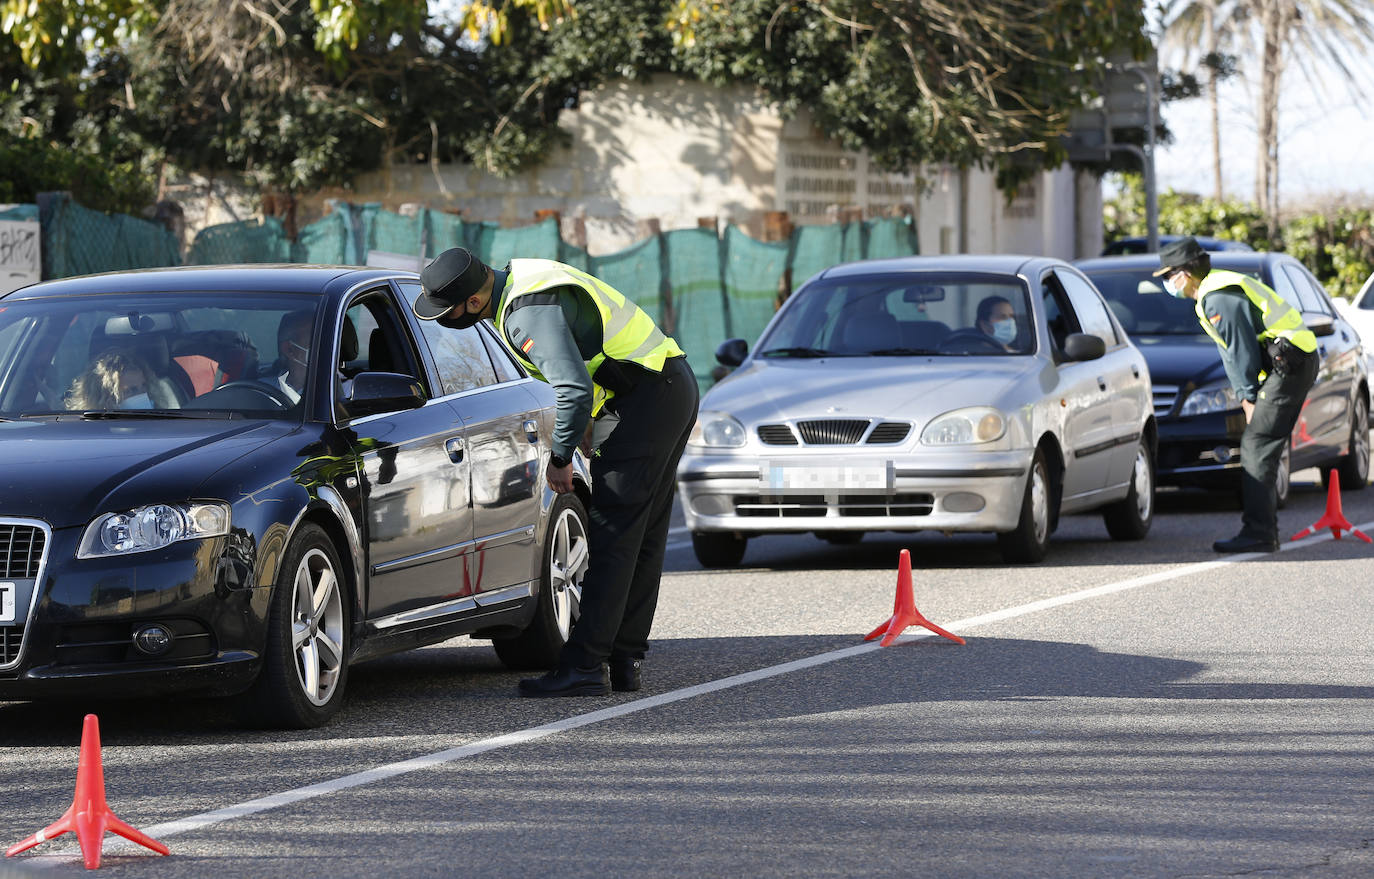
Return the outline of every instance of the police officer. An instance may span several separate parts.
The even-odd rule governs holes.
[[[1247,423],[1241,442],[1243,526],[1238,536],[1213,543],[1217,552],[1272,551],[1278,549],[1276,477],[1278,464],[1317,374],[1316,337],[1303,323],[1300,313],[1269,287],[1248,275],[1211,268],[1210,257],[1191,235],[1166,246],[1160,251],[1161,268],[1153,274],[1163,277],[1166,290],[1176,297],[1195,299],[1195,312],[1203,329],[1217,343],[1228,378],[1241,403]]]
[[[591,449],[592,497],[589,513],[589,566],[585,576],[579,617],[556,667],[543,677],[521,680],[518,692],[531,697],[593,695],[638,690],[657,598],[671,510],[676,468],[697,414],[698,387],[681,349],[639,307],[604,282],[571,266],[545,259],[513,259],[505,270],[493,270],[464,248],[442,252],[421,274],[422,292],[412,305],[417,317],[461,330],[484,318],[493,319],[500,339],[531,375],[554,386],[557,398],[556,419],[546,480],[555,493],[573,491],[571,459],[580,442]]]

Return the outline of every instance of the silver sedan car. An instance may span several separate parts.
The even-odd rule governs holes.
[[[835,543],[854,542],[870,531],[994,532],[1006,562],[1035,562],[1043,558],[1060,514],[1100,510],[1113,539],[1143,539],[1153,519],[1156,432],[1147,364],[1089,281],[1071,265],[1053,258],[1014,256],[940,256],[860,262],[829,268],[795,292],[772,319],[751,354],[743,339],[728,340],[717,351],[718,361],[738,368],[704,395],[698,422],[678,470],[680,494],[698,561],[711,568],[739,564],[750,537],[807,531]]]

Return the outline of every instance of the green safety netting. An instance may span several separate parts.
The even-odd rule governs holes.
[[[42,228],[44,272],[46,278],[58,278],[91,273],[179,265],[181,261],[176,239],[164,226],[122,214],[109,215],[83,207],[64,195],[56,195]]]
[[[631,300],[648,314],[658,324],[662,327],[662,281],[663,277],[660,242],[654,237],[639,242],[615,253],[588,258],[587,271],[608,284]]]
[[[39,207],[35,204],[21,204],[19,205],[12,205],[7,208],[0,209],[0,221],[33,221],[39,219]]]
[[[866,222],[866,237],[865,258],[870,259],[892,258],[915,255],[919,252],[914,233],[914,227],[910,217],[878,219]]]
[[[297,240],[291,247],[292,262],[322,265],[349,265],[357,262],[353,256],[352,237],[352,226],[347,208],[341,206],[321,219],[300,230]]]
[[[499,269],[504,267],[512,258],[537,258],[559,260],[561,240],[558,221],[550,218],[536,224],[506,229],[494,223],[482,223],[477,239],[475,251],[480,258],[489,265]]]
[[[586,249],[564,242],[560,241],[558,261],[588,272],[591,259],[588,254]]]
[[[425,229],[425,217],[421,214],[407,216],[381,209],[378,204],[366,204],[362,211],[362,247],[364,259],[369,251],[381,251],[389,253],[417,256],[421,253]]]
[[[843,225],[843,242],[841,250],[841,262],[850,262],[864,259],[865,247],[864,234],[865,230],[863,221],[853,221]]]
[[[251,220],[222,224],[205,228],[195,237],[186,264],[205,265],[256,263],[283,263],[291,261],[291,245],[279,218],[269,217],[261,221]]]
[[[791,286],[793,290],[799,288],[809,279],[823,270],[842,261],[844,230],[841,225],[807,225],[795,227],[792,236]]]
[[[727,300],[727,323],[729,336],[744,338],[752,346],[773,315],[779,298],[779,284],[787,265],[789,246],[788,242],[774,243],[755,241],[736,226],[729,226],[726,235],[725,289]]]
[[[672,334],[686,354],[700,385],[704,388],[711,383],[715,348],[727,337],[724,300],[721,276],[721,244],[714,230],[699,228],[670,231],[663,234],[669,291],[674,316]]]
[[[431,258],[448,249],[458,246],[466,246],[466,225],[458,215],[426,208],[424,212],[428,236],[425,256]]]

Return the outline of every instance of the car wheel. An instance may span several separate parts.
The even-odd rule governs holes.
[[[1050,503],[1052,492],[1047,466],[1042,451],[1037,450],[1033,458],[1022,500],[1018,524],[1014,530],[997,534],[999,547],[1004,560],[1009,563],[1031,563],[1041,561],[1047,553],[1051,522]]]
[[[691,536],[694,553],[698,561],[703,567],[714,568],[727,568],[737,566],[742,560],[747,544],[747,538],[730,532],[693,532]]]
[[[852,545],[857,544],[862,541],[865,535],[864,531],[823,531],[816,532],[816,536],[833,545]]]
[[[262,671],[245,696],[245,713],[251,721],[275,728],[308,728],[322,725],[340,709],[348,673],[349,624],[349,599],[338,575],[341,568],[334,544],[319,526],[305,522],[289,546],[272,594]]]
[[[1139,540],[1144,538],[1150,529],[1152,522],[1155,483],[1153,458],[1146,440],[1143,437],[1138,447],[1131,478],[1130,488],[1125,498],[1104,508],[1103,519],[1109,534],[1114,540]]]
[[[1369,432],[1366,426],[1368,421],[1368,402],[1362,397],[1356,401],[1352,415],[1352,421],[1347,454],[1340,459],[1337,468],[1340,489],[1351,491],[1364,489],[1368,483],[1369,471]],[[1323,485],[1329,487],[1330,471],[1323,471]]]
[[[557,496],[551,511],[543,548],[541,576],[535,614],[530,624],[516,637],[494,639],[493,645],[501,662],[510,669],[545,669],[554,667],[580,613],[583,580],[589,564],[588,517],[582,501],[572,492]]]

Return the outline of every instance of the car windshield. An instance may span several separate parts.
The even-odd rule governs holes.
[[[1158,266],[1144,266],[1137,269],[1084,270],[1102,295],[1124,328],[1132,335],[1200,335],[1204,332],[1196,317],[1193,300],[1174,297],[1164,290],[1162,279],[1152,276]],[[1245,272],[1254,278],[1254,272]]]
[[[299,417],[318,310],[318,299],[289,294],[214,293],[89,295],[0,302],[0,418],[77,415],[100,418],[243,417]]]
[[[964,273],[901,274],[824,279],[801,288],[756,346],[759,358],[806,358],[830,356],[1012,356],[1029,354],[1034,347],[1027,293],[1022,281],[1004,275]]]

